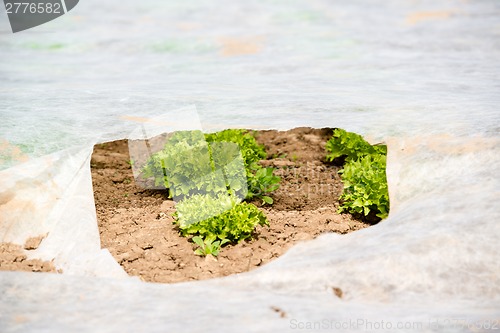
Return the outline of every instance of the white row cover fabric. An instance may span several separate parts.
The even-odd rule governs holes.
[[[348,2],[285,0],[244,2],[229,1],[109,1],[85,0],[65,16],[37,28],[11,35],[6,16],[0,12],[0,177],[0,241],[22,244],[29,236],[49,235],[30,256],[52,261],[65,272],[61,275],[0,271],[0,332],[115,332],[132,331],[171,332],[271,332],[336,330],[341,331],[480,332],[500,326],[500,253],[498,249],[500,211],[500,111],[500,7],[497,0],[459,1],[444,0]],[[362,134],[372,143],[385,142],[388,146],[388,177],[391,205],[389,218],[370,228],[345,235],[327,234],[297,245],[280,258],[257,270],[221,279],[168,285],[147,283],[128,277],[107,251],[100,248],[90,175],[90,156],[94,143],[130,137],[159,117],[176,125],[154,126],[154,134],[175,129],[200,129],[211,131],[230,127],[287,129],[299,126],[337,127]],[[333,287],[343,290],[342,300],[335,296]]]

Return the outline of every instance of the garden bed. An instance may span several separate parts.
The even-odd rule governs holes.
[[[257,141],[265,146],[269,157],[260,164],[276,168],[275,174],[281,177],[280,188],[271,194],[274,204],[262,206],[260,199],[252,201],[267,215],[270,227],[257,226],[253,239],[236,244],[228,244],[223,246],[217,258],[210,256],[204,257],[194,254],[196,245],[180,235],[177,226],[173,224],[174,201],[167,198],[167,191],[144,189],[136,185],[132,172],[126,139],[95,145],[91,163],[93,187],[102,248],[107,248],[129,275],[138,276],[144,281],[168,283],[212,278],[248,271],[265,264],[281,255],[297,242],[312,239],[323,232],[348,233],[371,225],[355,219],[349,214],[338,214],[339,198],[343,187],[338,173],[339,167],[325,162],[325,144],[332,134],[332,129],[297,128],[289,131],[256,131]]]

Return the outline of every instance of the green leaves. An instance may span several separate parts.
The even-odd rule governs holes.
[[[193,242],[199,246],[199,248],[195,250],[195,254],[203,256],[210,255],[217,256],[219,253],[220,249],[222,245],[228,242],[228,240],[219,241],[215,241],[215,239],[213,238],[208,238],[204,240],[199,236],[196,236],[192,238]]]
[[[238,197],[249,199],[256,197],[261,198],[264,203],[272,204],[272,199],[267,194],[276,190],[279,186],[280,178],[273,175],[274,168],[264,168],[257,163],[266,156],[263,146],[259,145],[251,134],[246,131],[237,129],[229,129],[223,131],[204,135],[201,131],[183,131],[175,132],[170,138],[162,150],[153,155],[142,169],[142,175],[146,178],[154,177],[155,186],[162,185],[169,190],[169,197],[181,200],[185,197],[195,194],[208,193],[215,195],[230,192]]]
[[[228,129],[219,132],[207,134],[205,135],[206,141],[210,143],[215,142],[231,142],[235,143],[239,146],[246,166],[249,167],[263,159],[267,157],[263,146],[259,145],[252,134],[245,130],[239,129]]]
[[[211,156],[211,149],[205,140],[202,131],[180,131],[174,133],[165,145],[163,149],[152,156],[148,161],[143,169],[143,177],[154,177],[156,186],[163,184],[169,191],[169,196],[180,200],[187,196],[198,193],[224,193],[228,191],[222,173],[214,172],[214,168]]]
[[[247,197],[251,198],[256,197],[263,199],[263,203],[271,204],[273,203],[273,199],[265,194],[272,192],[279,188],[280,177],[274,175],[274,168],[260,168],[254,173],[247,174],[248,186],[248,192]]]
[[[273,174],[274,168],[264,168],[257,163],[266,157],[264,147],[258,144],[253,135],[244,130],[238,129],[228,129],[223,131],[206,135],[206,140],[212,145],[216,142],[232,142],[237,144],[240,149],[244,161],[247,183],[247,188],[246,199],[251,199],[255,197],[262,199],[264,204],[273,204],[273,199],[265,194],[267,194],[274,191],[279,188],[279,183],[281,179]],[[233,175],[230,171],[227,175]]]
[[[215,256],[219,253],[221,246],[228,242],[238,242],[251,237],[257,225],[269,225],[265,216],[257,207],[241,200],[259,197],[267,204],[273,204],[273,199],[265,194],[276,190],[279,186],[280,178],[273,174],[274,168],[264,168],[257,163],[266,156],[263,146],[258,144],[252,134],[244,130],[228,130],[204,135],[201,131],[185,131],[175,132],[169,139],[162,150],[153,155],[142,169],[143,177],[153,177],[156,186],[162,185],[169,189],[169,196],[177,200],[175,218],[175,222],[183,236],[195,235],[192,239],[199,247],[194,253],[201,255],[211,254]]]
[[[234,243],[251,237],[254,230],[257,225],[265,226],[269,224],[267,219],[263,213],[254,205],[244,202],[239,202],[230,198],[219,197],[215,198],[207,195],[196,195],[188,199],[183,200],[176,205],[177,210],[175,223],[178,225],[182,235],[197,235],[204,239],[217,239],[222,241],[226,240]]]
[[[386,159],[387,147],[384,145],[377,145],[373,146],[364,140],[361,136],[354,133],[350,133],[340,129],[336,129],[332,137],[327,143],[326,148],[328,152],[327,159],[331,161],[339,157],[345,156],[345,161],[344,168],[339,171],[344,185],[344,189],[340,198],[343,202],[339,208],[339,212],[344,212],[357,213],[367,216],[372,212],[381,219],[387,218],[389,210],[389,199],[386,175]]]
[[[242,199],[246,197],[248,191],[247,188],[247,182],[245,165],[238,144],[231,142],[211,142],[210,145],[212,154],[212,158],[215,169],[222,174],[226,188],[231,190],[233,194]]]
[[[233,208],[233,207],[241,201],[232,196],[220,194],[216,196],[207,194],[196,194],[177,203],[176,206],[176,211],[174,217],[176,217],[176,221],[181,229],[185,228],[194,223],[205,220],[223,213],[224,212]]]
[[[332,161],[336,158],[343,156],[346,156],[346,160],[354,160],[363,155],[372,154],[387,154],[386,146],[382,145],[377,145],[373,146],[364,140],[360,135],[340,129],[335,129],[332,138],[326,143],[326,149],[329,153],[326,157],[328,161]]]

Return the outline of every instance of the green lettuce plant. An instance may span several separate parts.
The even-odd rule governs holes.
[[[345,212],[356,213],[368,216],[372,211],[378,218],[383,219],[388,216],[389,208],[389,201],[388,188],[386,176],[386,161],[387,147],[384,145],[371,145],[367,142],[358,134],[347,132],[341,129],[336,129],[333,134],[332,138],[326,143],[327,156],[327,160],[332,161],[340,157],[345,157],[345,162],[340,172],[344,188],[340,198],[342,203],[339,208],[339,212]]]
[[[257,225],[268,226],[269,222],[263,213],[255,205],[244,202],[240,202],[233,197],[221,196],[214,197],[209,195],[195,195],[176,204],[176,211],[174,214],[175,222],[178,226],[183,236],[194,235],[199,236],[203,239],[210,239],[219,240],[225,242],[237,243],[251,237]]]
[[[204,134],[200,131],[185,131],[175,132],[169,139],[162,150],[154,154],[146,163],[142,170],[143,177],[153,177],[156,186],[162,185],[169,190],[169,196],[176,199],[175,223],[183,236],[195,236],[191,239],[200,247],[194,252],[201,255],[211,254],[215,256],[219,253],[221,246],[228,242],[234,243],[251,237],[257,225],[269,225],[266,217],[257,207],[241,200],[256,197],[262,199],[264,203],[273,204],[272,198],[266,195],[279,187],[280,178],[274,175],[274,169],[261,167],[258,162],[266,157],[264,147],[258,144],[253,135],[247,131],[231,129],[214,133]]]
[[[227,191],[222,177],[218,174],[214,172],[214,167],[211,158],[209,146],[204,139],[204,134],[200,131],[180,131],[174,133],[169,139],[162,150],[151,156],[142,170],[143,176],[146,178],[153,177],[156,186],[162,185],[169,189],[169,196],[181,199],[184,197],[198,193],[223,193]]]
[[[247,181],[247,190],[246,199],[259,198],[266,204],[272,204],[273,200],[268,194],[279,188],[280,177],[274,175],[274,168],[263,168],[258,162],[267,156],[263,146],[258,144],[253,135],[248,131],[240,129],[228,129],[217,133],[206,134],[206,141],[212,144],[216,142],[231,142],[237,144],[240,149],[244,162]]]
[[[262,199],[263,203],[272,204],[273,200],[268,195],[279,187],[280,178],[274,175],[274,168],[264,168],[257,163],[266,157],[264,146],[258,144],[253,135],[247,131],[239,129],[230,129],[205,135],[200,131],[183,131],[175,132],[167,142],[162,150],[154,154],[147,162],[142,171],[143,177],[148,178],[152,177],[156,186],[162,185],[169,190],[169,196],[175,198],[181,198],[195,194],[206,193],[219,194],[231,190],[235,195],[249,199],[256,197]]]

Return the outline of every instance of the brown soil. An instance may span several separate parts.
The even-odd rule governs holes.
[[[24,245],[24,248],[20,245],[9,243],[0,243],[0,270],[18,271],[41,272],[54,272],[63,273],[60,269],[57,272],[52,262],[48,261],[44,261],[37,259],[28,259],[25,250],[36,250],[45,236],[46,235],[41,236],[29,238]]]
[[[337,166],[324,164],[325,144],[332,133],[331,129],[298,128],[288,131],[256,131],[257,140],[266,146],[269,158],[261,164],[276,167],[276,172],[282,179],[280,188],[273,193],[274,205],[262,207],[259,201],[254,202],[265,212],[271,227],[257,227],[255,239],[223,247],[218,257],[202,257],[194,254],[195,245],[186,238],[180,236],[173,223],[174,202],[168,199],[166,191],[144,189],[136,185],[130,164],[127,141],[123,140],[96,145],[91,162],[94,193],[102,247],[107,248],[127,272],[146,281],[167,283],[212,278],[248,271],[264,264],[280,256],[297,242],[311,239],[324,232],[348,233],[370,225],[354,219],[348,214],[337,214],[338,199],[342,189]]]

